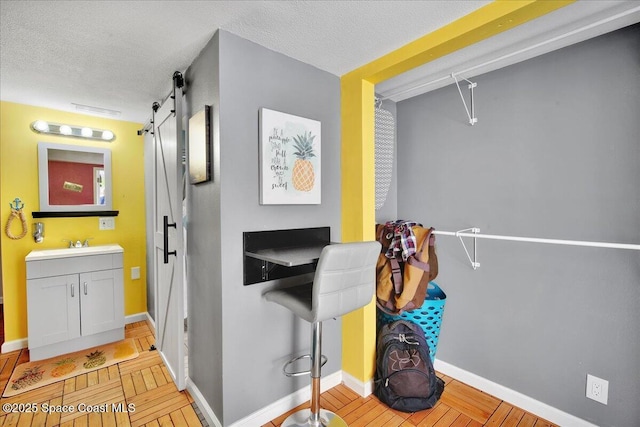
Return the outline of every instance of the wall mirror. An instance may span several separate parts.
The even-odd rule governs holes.
[[[38,146],[39,184],[40,212],[83,212],[112,211],[112,192],[111,151],[107,149],[40,142]]]

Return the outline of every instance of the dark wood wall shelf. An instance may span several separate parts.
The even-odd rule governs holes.
[[[74,217],[114,217],[119,215],[119,211],[55,211],[49,212],[35,211],[31,213],[33,218],[51,218]]]

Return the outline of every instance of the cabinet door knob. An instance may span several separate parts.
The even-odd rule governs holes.
[[[73,299],[74,295],[74,289],[75,285],[73,284],[71,284],[71,296]]]
[[[84,282],[84,294],[87,295],[87,282]]]

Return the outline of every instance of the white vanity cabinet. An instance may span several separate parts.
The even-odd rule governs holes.
[[[26,257],[27,283],[28,339],[31,360],[39,360],[123,339],[124,335],[124,302],[123,249],[118,245],[76,248],[33,251]]]

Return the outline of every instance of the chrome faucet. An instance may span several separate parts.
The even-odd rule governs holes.
[[[79,240],[75,240],[77,241],[64,239],[62,241],[69,242],[69,244],[68,248],[76,248],[89,247],[89,240],[93,238],[86,238],[83,243]]]
[[[82,247],[82,243],[78,240],[77,241],[69,240],[69,248],[78,248]]]

